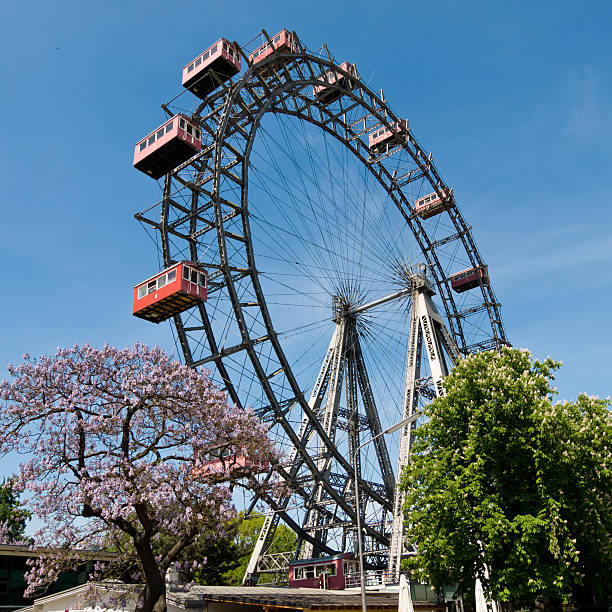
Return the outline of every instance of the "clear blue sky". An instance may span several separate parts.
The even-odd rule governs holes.
[[[561,398],[573,399],[581,391],[602,396],[611,394],[612,335],[609,312],[612,295],[612,183],[612,43],[609,35],[612,7],[608,2],[420,2],[170,2],[144,1],[68,2],[5,2],[0,27],[2,131],[0,157],[2,200],[0,251],[4,262],[0,338],[0,364],[18,361],[25,351],[36,355],[75,343],[130,345],[139,340],[174,350],[169,324],[156,326],[131,317],[131,286],[158,270],[155,247],[132,215],[160,197],[157,184],[132,168],[133,144],[164,120],[159,105],[179,92],[181,67],[220,36],[246,43],[263,27],[273,33],[284,27],[295,30],[310,49],[326,42],[337,58],[351,59],[374,90],[382,87],[394,111],[408,118],[418,140],[432,153],[443,176],[452,187],[489,268],[512,344],[565,361],[557,380]]]

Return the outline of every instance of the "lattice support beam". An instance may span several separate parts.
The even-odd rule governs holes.
[[[443,383],[444,377],[448,375],[449,368],[447,362],[452,366],[459,358],[459,352],[432,300],[433,290],[426,278],[413,274],[412,308],[406,370],[403,412],[402,419],[417,413],[421,384],[421,364],[424,350],[427,359],[436,396],[441,397],[445,393]],[[399,581],[400,564],[404,549],[404,515],[403,508],[405,497],[398,486],[395,490],[391,539],[388,564],[388,573]],[[402,472],[409,462],[413,433],[417,423],[412,423],[404,426],[401,433],[398,463],[398,482]]]

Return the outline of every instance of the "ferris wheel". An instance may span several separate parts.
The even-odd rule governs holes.
[[[270,434],[286,455],[277,471],[292,491],[279,498],[263,491],[254,496],[250,509],[266,506],[266,520],[245,579],[286,570],[294,560],[354,552],[357,548],[356,518],[361,518],[367,566],[398,572],[403,549],[401,499],[396,486],[397,471],[407,462],[412,425],[404,426],[399,441],[381,434],[391,425],[418,411],[418,406],[443,393],[442,379],[456,359],[474,352],[499,349],[507,340],[489,274],[452,192],[435,167],[433,156],[418,143],[407,119],[391,110],[382,91],[373,92],[350,61],[337,62],[325,45],[316,50],[307,49],[296,33],[285,29],[271,37],[264,31],[244,46],[222,38],[183,68],[184,92],[163,106],[169,119],[135,146],[134,166],[160,181],[161,199],[135,216],[158,240],[163,269],[134,288],[134,315],[156,322],[169,319],[187,365],[209,369],[211,377],[239,407],[251,406],[270,426]],[[271,552],[277,525],[282,521],[297,534],[297,550]],[[375,442],[356,450],[371,437]]]

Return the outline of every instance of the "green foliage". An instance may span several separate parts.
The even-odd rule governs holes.
[[[194,582],[205,585],[240,585],[246,570],[247,565],[263,524],[263,517],[257,517],[245,520],[242,511],[237,518],[222,525],[214,536],[203,538],[182,549],[176,560],[181,582]],[[124,563],[116,564],[114,577],[130,583],[138,573],[138,559],[132,541],[121,534],[110,536],[106,548],[120,553]],[[296,537],[293,531],[281,524],[277,528],[274,540],[270,548],[270,552],[283,552],[295,550]],[[173,546],[172,535],[163,531],[153,540],[153,551],[156,556],[165,555]],[[264,584],[272,582],[286,581],[287,575],[265,574],[260,576],[259,583]]]
[[[475,355],[459,362],[445,381],[447,395],[434,401],[424,410],[429,422],[418,428],[410,463],[402,477],[402,485],[407,494],[408,538],[420,552],[410,563],[415,574],[437,586],[450,582],[458,582],[460,591],[471,591],[476,574],[495,599],[530,606],[538,595],[603,606],[612,596],[612,420],[608,401],[581,395],[575,403],[551,403],[553,372],[561,365],[549,359],[543,362],[533,361],[528,351],[504,348],[502,356],[492,352]],[[490,568],[490,581],[484,578],[484,563]]]
[[[238,519],[227,528],[226,533],[222,536],[206,542],[200,549],[193,552],[186,559],[198,561],[206,559],[206,563],[194,572],[194,579],[198,584],[209,585],[220,585],[229,584],[225,576],[238,562],[238,554],[236,545],[234,540],[238,527]]]
[[[231,585],[240,585],[246,570],[248,563],[264,521],[264,517],[255,517],[246,520],[240,515],[234,542],[236,547],[236,566],[226,572],[223,577],[224,583]],[[294,550],[296,546],[296,538],[295,533],[283,524],[278,525],[269,553],[284,552]],[[287,575],[265,574],[259,577],[259,583],[263,584],[287,579]]]
[[[235,541],[241,519],[237,518],[224,524],[220,524],[216,533],[200,538],[182,549],[177,556],[174,565],[179,571],[179,578],[181,583],[189,583],[194,582],[205,585],[218,585],[227,584],[223,575],[238,564],[238,551]],[[106,549],[120,553],[122,563],[115,563],[113,571],[113,577],[126,582],[132,582],[139,577],[139,560],[132,541],[123,534],[109,534]],[[173,535],[163,530],[153,540],[153,552],[156,557],[166,555],[174,545]]]
[[[12,481],[10,480],[3,480],[0,484],[0,543],[6,544],[15,542],[23,539],[24,534],[27,521],[31,516],[29,512],[20,507],[19,498],[19,494],[14,490]]]
[[[205,585],[217,585],[226,584],[223,574],[237,564],[237,550],[234,541],[238,527],[239,521],[236,519],[219,526],[218,532],[213,536],[200,539],[183,549],[176,561],[180,569],[180,576],[181,582],[194,582]],[[154,551],[156,555],[166,554],[173,544],[172,538],[165,534],[160,537],[154,544]]]

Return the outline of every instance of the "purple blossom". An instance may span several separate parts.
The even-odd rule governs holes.
[[[279,458],[264,426],[251,410],[228,405],[226,395],[215,387],[206,375],[172,360],[160,349],[137,344],[134,348],[90,347],[59,348],[55,356],[36,359],[25,354],[23,364],[7,366],[13,380],[0,382],[0,396],[5,404],[0,414],[0,455],[16,451],[29,456],[14,479],[15,489],[26,493],[28,508],[46,523],[35,535],[35,546],[55,551],[36,559],[27,575],[29,594],[56,578],[66,567],[75,567],[87,557],[86,551],[112,545],[121,552],[126,537],[137,551],[145,583],[143,609],[148,611],[157,600],[166,596],[151,587],[176,559],[183,546],[223,530],[223,525],[235,516],[230,490],[237,479],[244,479],[255,488],[258,466],[275,463]],[[201,469],[210,453],[241,457],[240,466],[216,471]],[[163,557],[154,560],[150,545],[162,530],[173,537],[178,545]],[[121,560],[95,566],[94,577],[99,580],[114,573],[121,564]]]

